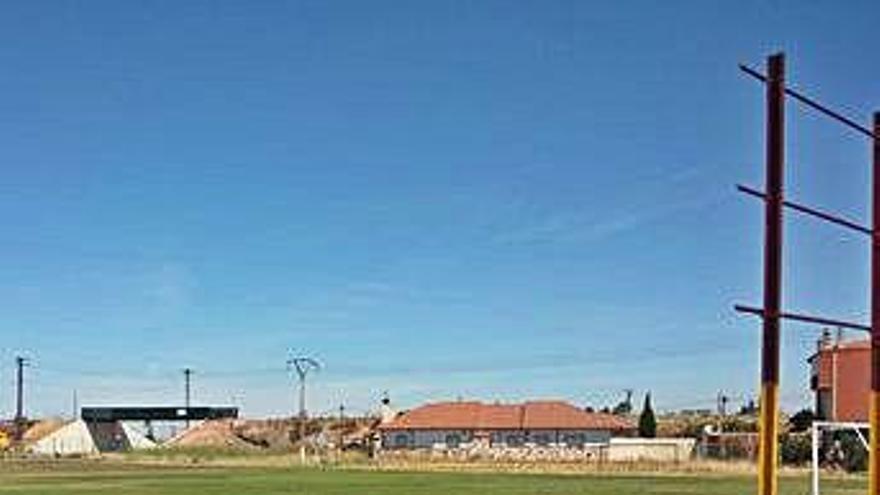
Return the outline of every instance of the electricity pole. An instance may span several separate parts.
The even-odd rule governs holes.
[[[15,359],[17,373],[16,376],[16,410],[15,421],[16,430],[15,435],[17,441],[21,441],[23,437],[26,420],[24,410],[24,368],[28,363],[28,359],[18,355]]]
[[[183,370],[185,381],[185,398],[186,422],[186,428],[190,428],[190,421],[191,393],[191,377],[194,371],[190,368],[186,368]]]
[[[302,464],[305,464],[306,459],[305,444],[307,414],[306,407],[306,379],[309,372],[313,370],[318,370],[322,367],[319,362],[312,358],[304,356],[299,356],[288,359],[287,364],[288,370],[292,370],[296,372],[299,383],[299,426],[300,458]]]
[[[731,398],[722,391],[719,391],[717,396],[716,405],[717,413],[720,417],[724,418],[727,414],[727,407]]]
[[[345,415],[345,408],[344,404],[340,404],[339,409],[339,433],[338,446],[340,462],[343,450],[344,435]]]

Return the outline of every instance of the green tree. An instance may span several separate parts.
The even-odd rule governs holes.
[[[804,432],[810,429],[815,418],[813,412],[808,409],[802,409],[792,416],[789,420],[789,425],[792,432]]]
[[[649,391],[645,397],[644,405],[639,418],[638,431],[640,437],[647,438],[656,438],[656,418],[651,403],[651,395]]]
[[[624,416],[629,415],[632,411],[632,390],[625,390],[626,398],[620,402],[612,409],[612,414]]]

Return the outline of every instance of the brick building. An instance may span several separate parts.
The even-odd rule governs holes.
[[[818,343],[816,352],[808,360],[811,366],[811,388],[816,396],[814,409],[820,419],[835,421],[852,421],[863,422],[868,420],[870,381],[870,343],[868,339],[852,340],[843,340],[839,337],[833,340],[827,332]]]
[[[479,402],[464,401],[428,404],[414,409],[395,418],[379,427],[383,447],[391,449],[454,448],[480,444],[487,447],[552,446],[581,447],[591,444],[607,444],[611,437],[617,435],[628,436],[634,431],[634,425],[626,419],[609,414],[587,412],[563,401],[536,401],[519,404],[487,404]]]

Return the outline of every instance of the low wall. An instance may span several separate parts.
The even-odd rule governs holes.
[[[613,438],[607,448],[607,460],[613,462],[637,462],[641,461],[658,462],[682,462],[690,460],[694,453],[696,440],[688,438],[657,438],[653,439],[637,438]]]
[[[488,446],[472,443],[463,445],[458,448],[447,448],[439,444],[433,448],[397,449],[384,449],[379,452],[380,457],[388,460],[461,461],[494,461],[503,462],[514,461],[519,462],[524,461],[528,462],[537,461],[571,462],[600,461],[606,454],[607,444],[590,444],[579,447],[570,447],[555,445],[542,446],[532,445],[527,445],[516,447]]]
[[[419,460],[477,461],[482,460],[498,461],[555,462],[641,462],[668,463],[685,462],[693,457],[696,440],[683,438],[647,439],[613,438],[607,443],[586,444],[577,448],[555,444],[544,446],[529,444],[517,447],[491,446],[475,442],[464,444],[457,448],[447,448],[442,444],[437,444],[433,448],[385,449],[379,451],[379,456],[384,459]]]

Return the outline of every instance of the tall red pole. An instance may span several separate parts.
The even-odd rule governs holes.
[[[758,495],[777,495],[778,490],[777,473],[778,443],[777,437],[779,404],[778,393],[779,373],[782,258],[784,153],[784,140],[785,60],[783,54],[776,54],[768,58],[768,77],[766,87],[767,113],[766,146],[766,177],[764,279],[764,312],[763,316],[760,418]]]
[[[872,177],[872,216],[871,269],[871,373],[870,414],[869,488],[869,495],[880,495],[880,437],[880,383],[880,236],[880,189],[880,140],[874,137],[872,151],[873,156]],[[875,113],[873,127],[874,136],[880,136],[880,113]]]

